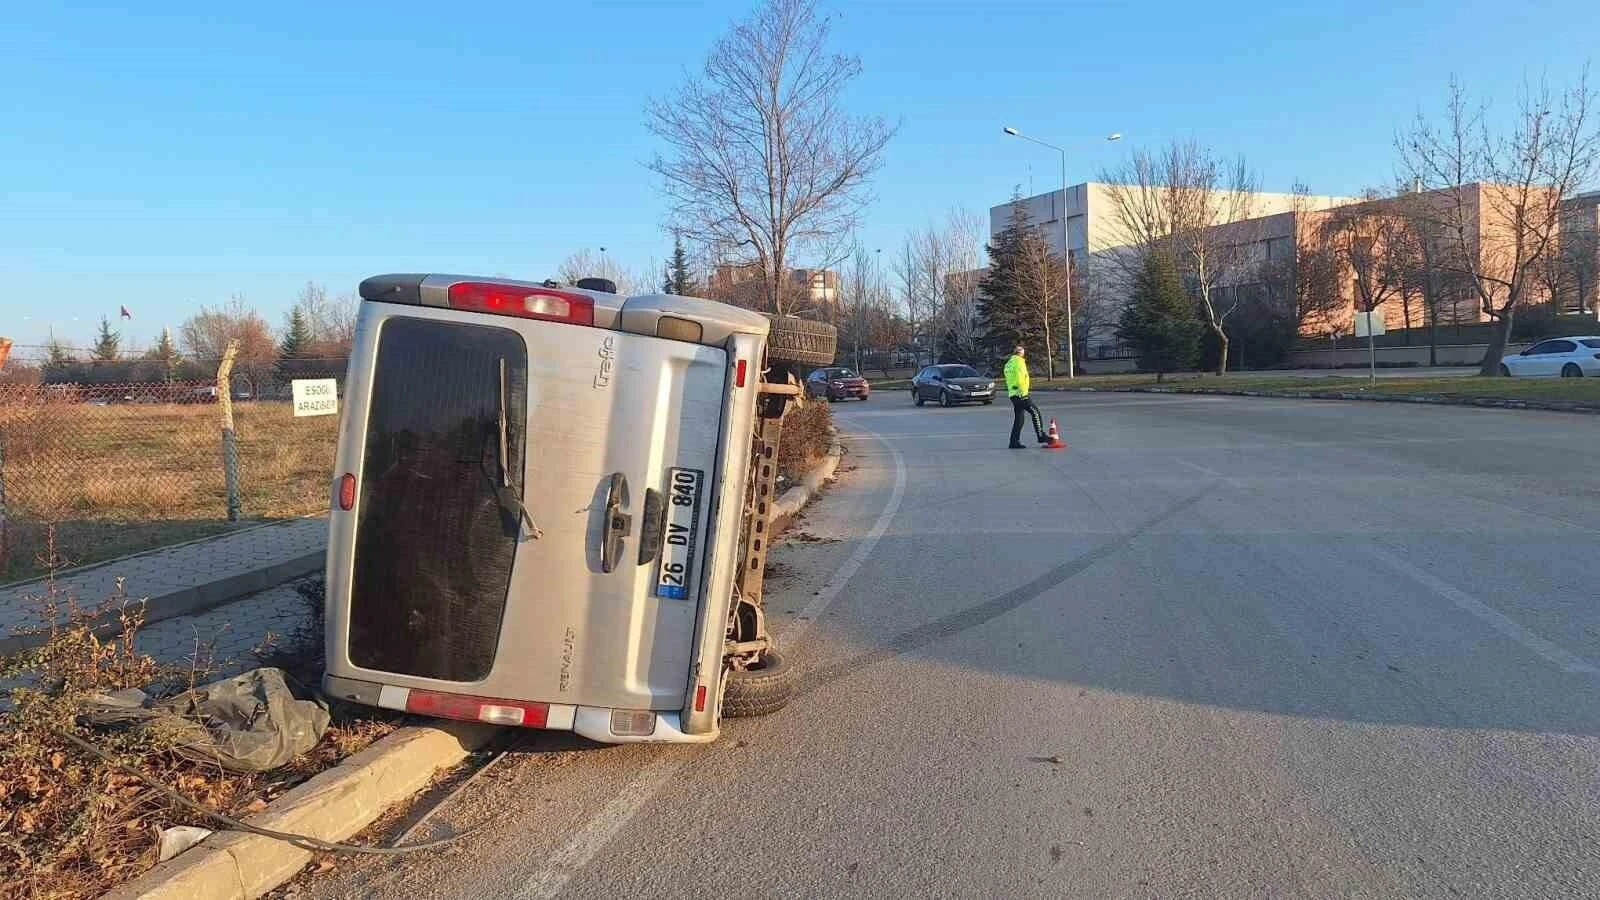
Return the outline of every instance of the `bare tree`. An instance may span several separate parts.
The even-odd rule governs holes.
[[[1149,251],[1170,251],[1200,307],[1204,320],[1220,347],[1215,374],[1225,373],[1228,356],[1227,320],[1238,307],[1237,292],[1218,290],[1251,263],[1252,240],[1242,227],[1218,228],[1250,221],[1258,182],[1241,157],[1227,161],[1192,141],[1173,142],[1157,155],[1137,150],[1124,165],[1101,176],[1108,184],[1113,227],[1120,231],[1119,242],[1133,250],[1108,256],[1131,278]]]
[[[1375,339],[1370,319],[1387,301],[1403,295],[1408,247],[1407,232],[1403,219],[1380,200],[1371,200],[1334,208],[1321,222],[1321,244],[1329,250],[1338,264],[1340,281],[1348,274],[1356,308],[1368,317],[1367,339],[1372,376],[1375,380]]]
[[[874,348],[892,349],[885,345],[889,338],[884,327],[885,320],[892,315],[884,289],[877,252],[869,253],[860,244],[856,244],[841,277],[837,308],[837,325],[841,348],[848,348],[857,371],[863,371]]]
[[[334,347],[339,349],[344,355],[348,354],[353,343],[360,304],[359,298],[354,293],[341,293],[330,302],[326,320],[323,324],[326,330],[324,336]]]
[[[1471,99],[1459,81],[1451,80],[1444,112],[1437,121],[1420,112],[1412,128],[1398,137],[1396,145],[1407,173],[1430,190],[1426,207],[1450,243],[1452,263],[1461,269],[1483,315],[1494,324],[1479,374],[1496,375],[1519,309],[1539,293],[1541,267],[1558,246],[1563,202],[1592,180],[1600,163],[1600,124],[1586,72],[1573,87],[1553,92],[1546,83],[1525,86],[1507,130],[1497,134],[1486,119],[1486,105]]]
[[[963,209],[951,209],[942,222],[933,223],[910,233],[903,243],[900,258],[895,265],[908,315],[915,329],[925,337],[931,354],[936,356],[942,350],[971,361],[979,355],[978,296],[984,224],[977,215]]]
[[[235,294],[226,305],[215,308],[202,306],[199,312],[185,320],[180,329],[180,338],[189,356],[201,365],[214,368],[231,340],[239,340],[239,348],[235,362],[235,371],[257,385],[270,374],[277,359],[278,348],[268,323],[255,309],[249,306],[241,295]]]
[[[850,232],[868,198],[866,187],[894,130],[880,118],[850,116],[841,104],[845,89],[861,70],[859,58],[828,52],[829,20],[819,15],[813,0],[767,0],[750,18],[734,25],[715,45],[698,77],[690,77],[672,96],[649,103],[646,125],[671,148],[651,163],[673,205],[673,225],[687,237],[761,268],[769,311],[787,313],[792,301],[785,289],[787,271],[796,255],[836,245]]]

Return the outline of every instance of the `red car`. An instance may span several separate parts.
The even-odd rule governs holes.
[[[865,401],[870,395],[870,387],[867,381],[847,367],[830,367],[814,370],[808,377],[805,383],[806,397],[811,398],[825,398],[830,401],[835,401],[853,398]]]

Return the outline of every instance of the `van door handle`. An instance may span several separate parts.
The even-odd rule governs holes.
[[[627,492],[626,478],[620,471],[611,475],[604,512],[604,525],[601,548],[601,569],[606,573],[614,571],[622,553],[624,539],[631,533],[632,516],[621,511],[622,498]]]

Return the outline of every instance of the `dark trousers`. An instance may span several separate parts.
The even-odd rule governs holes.
[[[1020,443],[1020,437],[1025,415],[1031,417],[1031,422],[1037,438],[1041,442],[1045,441],[1047,437],[1040,412],[1030,397],[1010,397],[1014,411],[1014,418],[1009,442],[1013,445]]]

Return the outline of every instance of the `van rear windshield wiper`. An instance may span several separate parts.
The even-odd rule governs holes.
[[[528,512],[521,499],[512,488],[508,436],[508,411],[507,396],[509,391],[506,359],[502,357],[498,361],[498,416],[497,420],[498,458],[500,482],[496,487],[497,497],[501,506],[518,520],[518,528],[525,520],[533,538],[538,539],[542,537],[542,531]]]

